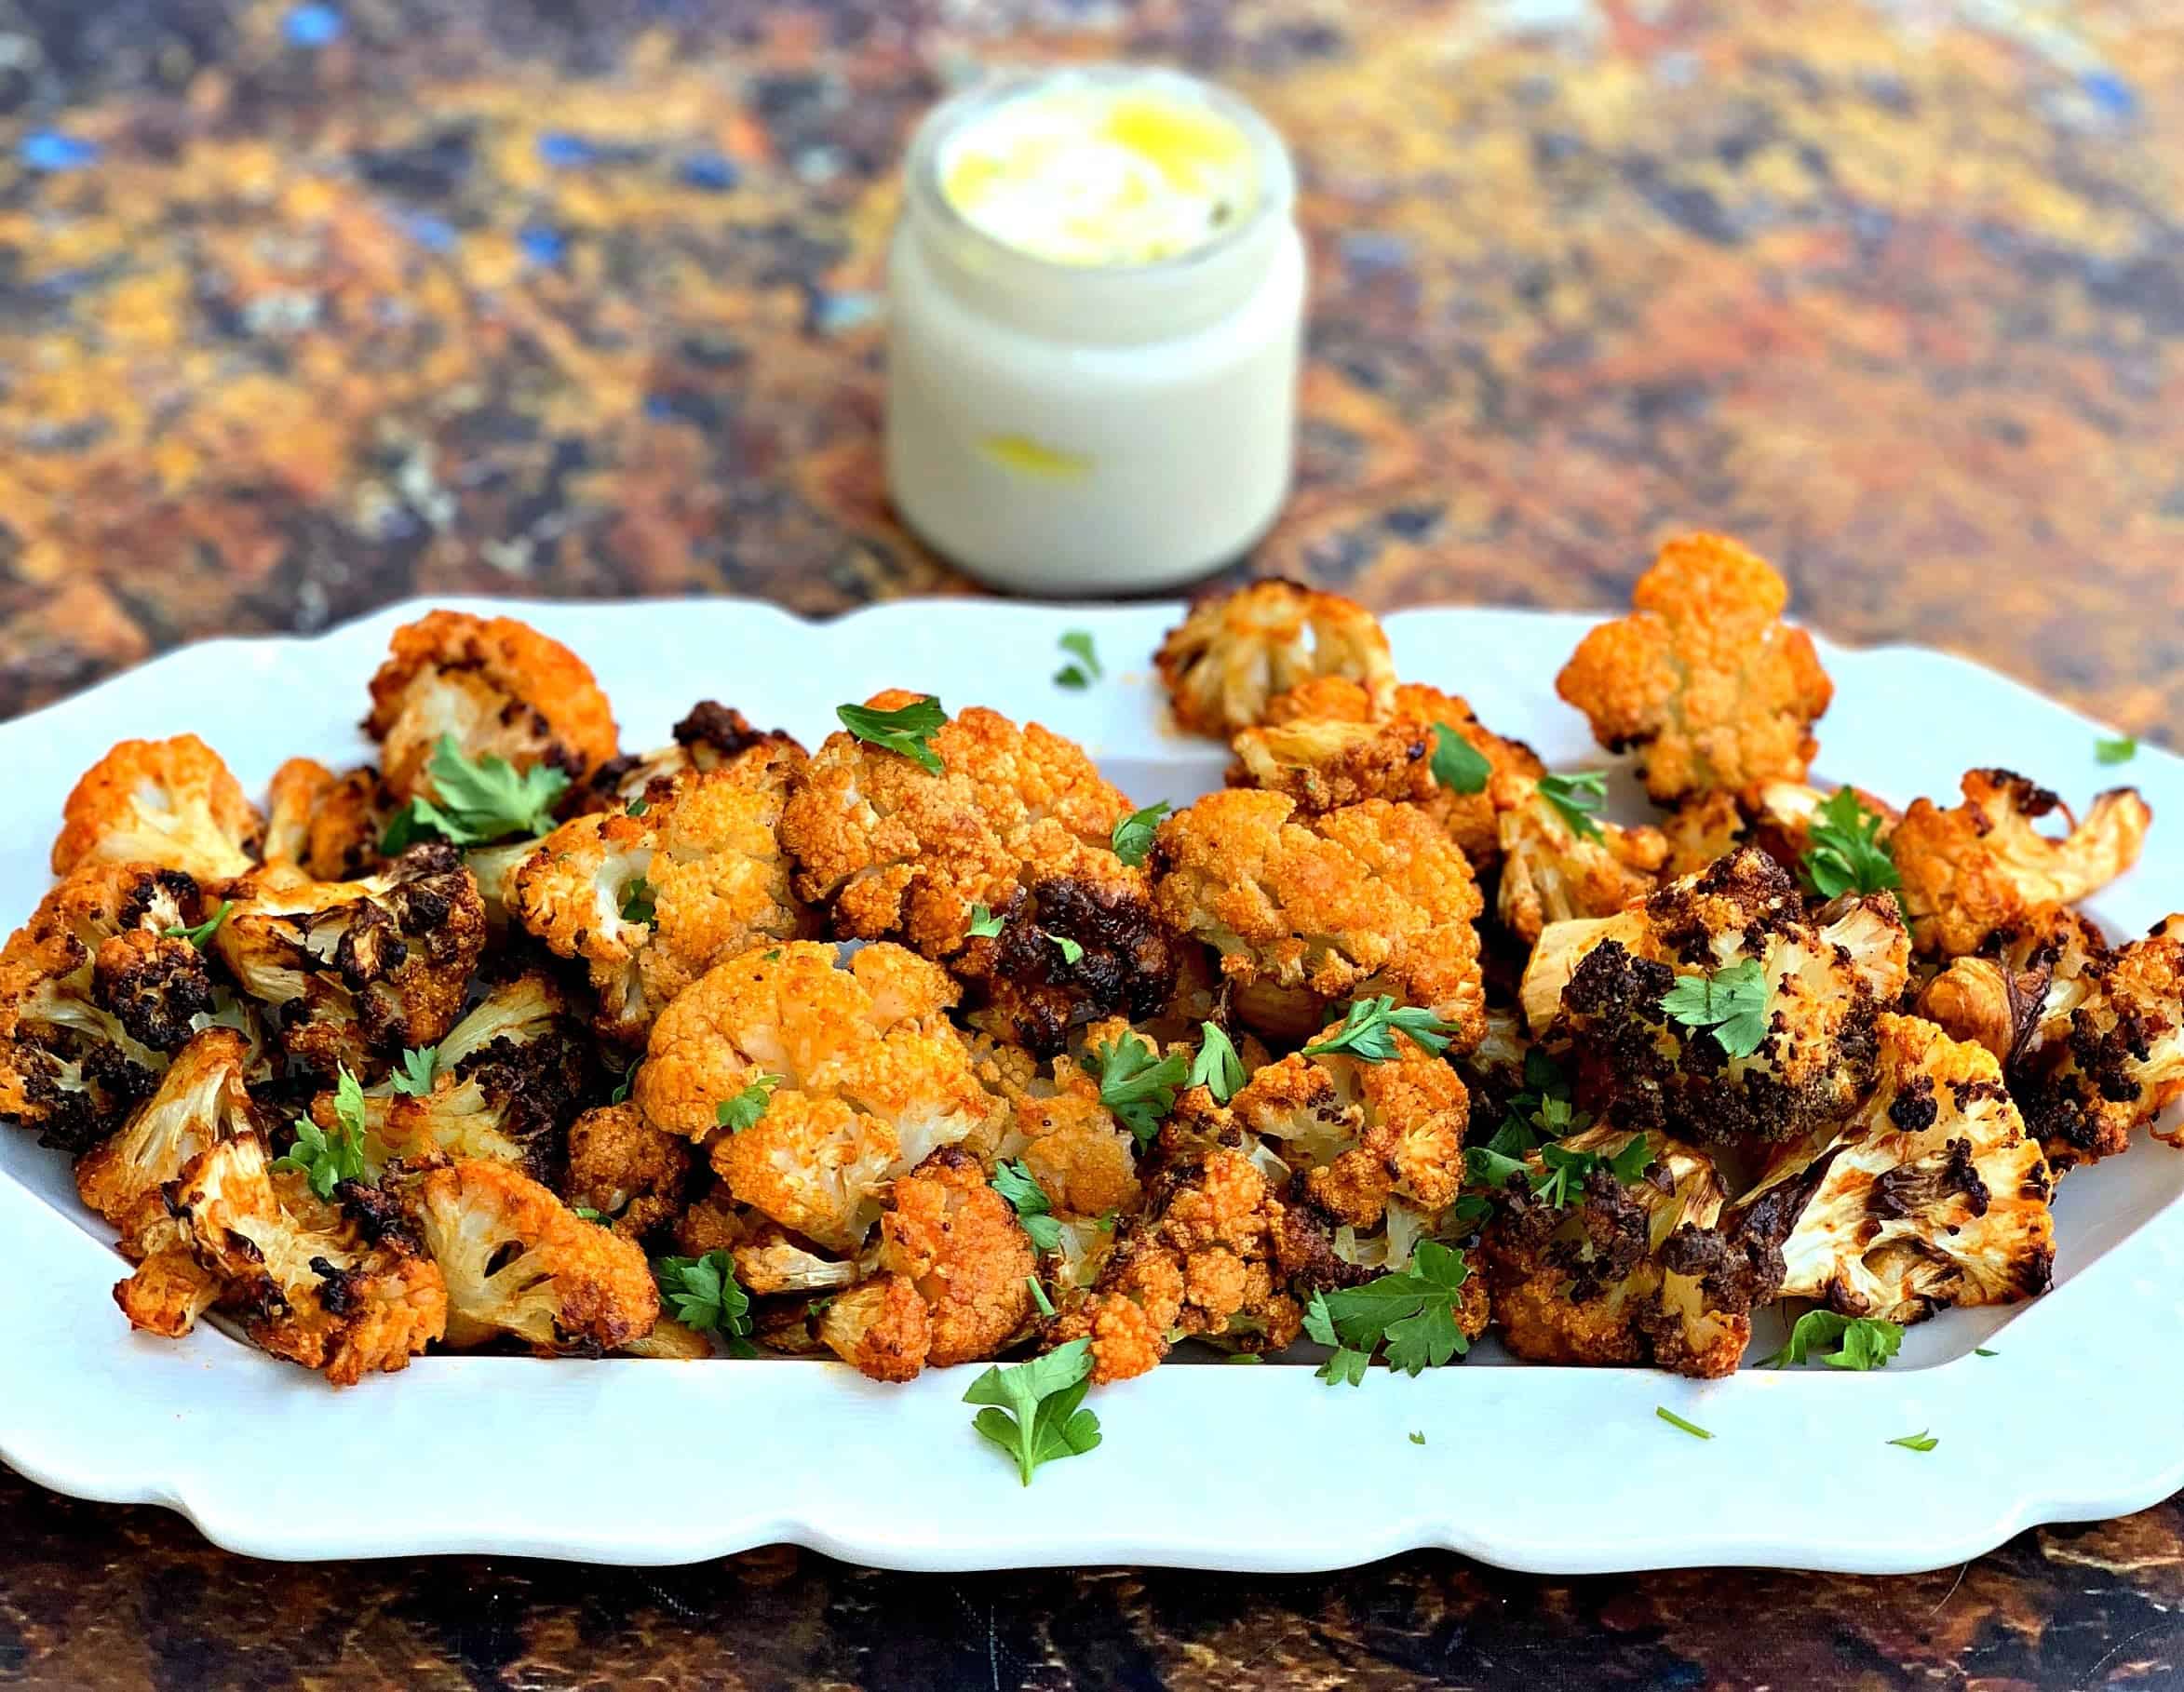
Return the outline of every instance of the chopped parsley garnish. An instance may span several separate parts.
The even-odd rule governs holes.
[[[1827,1309],[1813,1309],[1799,1317],[1782,1349],[1763,1361],[1770,1367],[1801,1364],[1813,1356],[1834,1368],[1863,1372],[1885,1366],[1898,1353],[1904,1335],[1901,1325],[1882,1319],[1845,1316]]]
[[[1937,1446],[1939,1440],[1925,1430],[1917,1434],[1898,1437],[1886,1442],[1890,1445],[1902,1447],[1916,1452],[1930,1452]]]
[[[1161,801],[1132,813],[1116,824],[1110,838],[1112,849],[1125,864],[1134,867],[1143,864],[1152,847],[1158,826],[1173,808],[1166,802]]]
[[[1856,791],[1845,786],[1816,808],[1808,829],[1810,845],[1799,859],[1799,878],[1808,891],[1831,900],[1849,893],[1869,893],[1900,888],[1900,878],[1888,845],[1878,835],[1884,818],[1865,807]]]
[[[1993,1357],[2000,1354],[1995,1350],[1984,1348],[1975,1348],[1974,1355],[1980,1357]]]
[[[1179,1090],[1188,1084],[1190,1055],[1180,1050],[1160,1058],[1140,1036],[1127,1031],[1115,1041],[1097,1047],[1090,1060],[1085,1062],[1087,1072],[1099,1074],[1101,1104],[1142,1144],[1151,1142],[1158,1134],[1160,1121],[1173,1108]]]
[[[1503,1122],[1485,1145],[1486,1148],[1505,1158],[1519,1159],[1534,1151],[1544,1140],[1564,1137],[1590,1124],[1591,1113],[1574,1110],[1572,1089],[1557,1065],[1536,1046],[1525,1054],[1523,1089],[1509,1099]]]
[[[1552,1141],[1535,1148],[1542,1165],[1536,1174],[1520,1159],[1495,1150],[1491,1144],[1470,1148],[1466,1155],[1467,1173],[1473,1180],[1498,1189],[1505,1188],[1513,1175],[1525,1175],[1533,1197],[1557,1209],[1566,1208],[1574,1197],[1581,1196],[1584,1178],[1597,1169],[1606,1168],[1625,1187],[1642,1181],[1656,1159],[1645,1134],[1633,1132],[1619,1149],[1610,1154],[1571,1148]]]
[[[653,1269],[663,1295],[673,1307],[674,1319],[693,1330],[717,1332],[726,1340],[732,1355],[749,1356],[757,1354],[748,1336],[752,1331],[749,1298],[735,1278],[732,1257],[725,1250],[715,1250],[697,1257],[667,1256],[655,1260]]]
[[[973,905],[967,933],[970,937],[998,937],[1004,927],[1004,919],[994,913],[983,903]]]
[[[624,814],[631,818],[641,818],[649,812],[649,802],[644,797],[640,796],[628,801]]]
[[[1356,1288],[1315,1291],[1304,1318],[1305,1332],[1314,1341],[1335,1349],[1317,1376],[1329,1384],[1360,1385],[1374,1352],[1384,1345],[1387,1365],[1414,1376],[1469,1350],[1457,1318],[1469,1271],[1463,1253],[1429,1239],[1419,1240],[1407,1271],[1383,1275]]]
[[[613,1219],[595,1208],[578,1205],[572,1207],[572,1213],[581,1219],[591,1222],[604,1228],[612,1229]]]
[[[390,856],[421,839],[436,835],[458,845],[477,845],[514,836],[537,836],[551,827],[553,808],[570,785],[566,773],[543,764],[519,772],[499,755],[488,754],[474,761],[464,757],[452,734],[443,734],[426,766],[435,797],[414,796],[391,820],[382,837],[381,851]]]
[[[229,916],[234,906],[233,900],[222,900],[212,917],[202,923],[193,926],[173,926],[163,930],[164,937],[183,939],[201,951]]]
[[[287,1154],[272,1162],[271,1168],[294,1170],[304,1175],[317,1196],[328,1199],[341,1181],[362,1179],[366,1174],[365,1148],[367,1134],[366,1104],[358,1079],[344,1065],[339,1069],[333,1107],[336,1122],[331,1132],[323,1131],[310,1117],[299,1117],[292,1122],[297,1140]]]
[[[963,1402],[984,1406],[973,1420],[977,1432],[1010,1458],[1018,1468],[1023,1485],[1030,1486],[1034,1470],[1044,1463],[1090,1452],[1101,1442],[1098,1417],[1080,1407],[1088,1388],[1091,1364],[1089,1338],[1079,1338],[1018,1365],[991,1367],[973,1381]]]
[[[1056,1314],[1056,1308],[1036,1274],[1026,1277],[1027,1283],[1038,1309],[1043,1316],[1051,1317]]]
[[[1426,1444],[1426,1438],[1422,1430],[1412,1430],[1408,1435],[1410,1444],[1422,1446]]]
[[[390,1076],[390,1084],[396,1093],[416,1097],[423,1097],[431,1092],[438,1068],[438,1046],[404,1049],[398,1068]]]
[[[1084,946],[1071,937],[1051,933],[1045,935],[1059,951],[1065,964],[1072,967],[1081,961],[1084,954]]]
[[[1222,1359],[1223,1363],[1229,1364],[1259,1364],[1265,1361],[1262,1353],[1252,1351],[1241,1351],[1226,1354]]]
[[[1454,729],[1444,723],[1432,724],[1435,745],[1429,766],[1431,776],[1439,786],[1461,795],[1475,795],[1483,791],[1491,774],[1491,765],[1485,756]]]
[[[1051,1253],[1059,1247],[1063,1235],[1062,1226],[1053,1215],[1050,1199],[1026,1164],[1020,1160],[999,1162],[990,1183],[1012,1206],[1026,1235],[1040,1253]]]
[[[764,1114],[768,1107],[771,1093],[782,1083],[782,1076],[761,1072],[749,1084],[730,1099],[721,1102],[716,1108],[717,1123],[734,1133],[740,1133],[753,1126]]]
[[[1761,960],[1753,958],[1712,972],[1680,975],[1661,999],[1663,1014],[1688,1028],[1711,1031],[1724,1053],[1732,1057],[1747,1057],[1756,1052],[1769,1034],[1768,988]]]
[[[1059,638],[1058,646],[1077,661],[1064,665],[1052,678],[1056,685],[1082,691],[1105,673],[1097,656],[1093,637],[1086,631],[1069,631]]]
[[[930,744],[933,735],[948,721],[945,711],[937,696],[925,695],[900,708],[883,711],[847,703],[837,707],[837,716],[846,729],[857,738],[911,759],[930,773],[942,772],[943,761]]]
[[[1536,786],[1540,796],[1572,832],[1581,838],[1602,839],[1602,831],[1594,816],[1605,807],[1606,776],[1604,772],[1591,771],[1565,775],[1551,773],[1541,776]]]
[[[1710,1431],[1675,1414],[1664,1406],[1656,1406],[1656,1415],[1659,1418],[1684,1432],[1701,1440],[1711,1440],[1716,1436]]]
[[[640,876],[627,884],[620,910],[621,920],[627,922],[653,925],[657,922],[654,894],[646,878]]]
[[[2138,742],[2135,736],[2096,739],[2095,750],[2097,762],[2104,766],[2114,766],[2131,761],[2138,751]]]
[[[623,1071],[615,1085],[609,1094],[609,1104],[617,1105],[627,1102],[629,1096],[637,1066],[632,1064],[630,1068]]]
[[[1352,1003],[1340,1028],[1323,1041],[1303,1048],[1301,1054],[1307,1057],[1345,1053],[1369,1064],[1391,1061],[1398,1054],[1394,1034],[1399,1030],[1430,1054],[1444,1052],[1454,1030],[1428,1010],[1417,1007],[1397,1007],[1392,996],[1382,995]]]
[[[1202,1042],[1186,1079],[1188,1086],[1205,1086],[1218,1104],[1226,1104],[1245,1082],[1247,1071],[1229,1036],[1214,1021],[1202,1022]]]

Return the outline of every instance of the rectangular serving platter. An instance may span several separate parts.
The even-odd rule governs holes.
[[[1094,1395],[1105,1443],[1086,1458],[1043,1468],[1031,1494],[971,1430],[966,1367],[882,1387],[836,1363],[431,1357],[344,1392],[209,1325],[180,1344],[129,1335],[110,1294],[125,1265],[74,1196],[64,1160],[20,1133],[0,1132],[0,1458],[35,1482],[81,1497],[175,1508],[222,1547],[283,1560],[466,1551],[666,1564],[788,1540],[857,1562],[914,1570],[1126,1563],[1269,1572],[1323,1570],[1436,1545],[1509,1567],[1558,1574],[1732,1563],[1878,1573],[1948,1565],[2041,1522],[2101,1518],[2147,1506],[2184,1484],[2184,1444],[2172,1432],[2184,1358],[2184,1156],[2150,1143],[2067,1180],[2056,1198],[2056,1289],[2018,1309],[1951,1312],[1915,1329],[1885,1372],[1753,1371],[1702,1384],[1648,1372],[1516,1365],[1493,1345],[1414,1380],[1375,1370],[1361,1390],[1324,1386],[1307,1363],[1168,1367]],[[626,747],[656,745],[693,701],[713,696],[816,745],[839,703],[900,685],[1036,719],[1082,742],[1135,801],[1184,801],[1220,784],[1227,752],[1168,728],[1149,656],[1179,606],[1037,606],[983,600],[895,602],[819,624],[755,603],[717,599],[604,605],[434,601],[522,616],[582,653],[614,703]],[[0,919],[17,924],[43,893],[61,801],[78,772],[118,737],[196,731],[258,791],[285,756],[357,762],[366,681],[411,602],[311,638],[214,641],[184,649],[0,730],[17,802],[0,823]],[[1837,690],[1815,780],[1853,780],[1895,801],[1951,794],[1963,769],[2007,763],[2081,802],[2122,775],[2146,794],[2158,818],[2144,862],[2088,907],[2114,933],[2140,933],[2184,898],[2184,762],[2149,748],[2121,772],[2096,765],[2096,724],[1968,661],[1912,649],[1821,645]],[[1449,606],[1387,618],[1400,674],[1464,694],[1496,730],[1529,740],[1556,769],[1608,764],[1551,683],[1590,617]],[[1083,692],[1055,686],[1060,633],[1092,631],[1108,676]],[[1618,774],[1615,808],[1640,816],[1636,786]],[[1658,1417],[1662,1407],[1712,1431],[1701,1442]],[[1924,1430],[1939,1444],[1919,1454],[1887,1442]]]

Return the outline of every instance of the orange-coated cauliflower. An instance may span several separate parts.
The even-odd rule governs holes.
[[[1217,947],[1241,1017],[1271,1034],[1301,1035],[1318,1027],[1334,1001],[1382,993],[1432,1010],[1454,1030],[1454,1049],[1466,1050],[1482,1032],[1483,997],[1476,921],[1483,905],[1465,855],[1431,818],[1417,808],[1376,800],[1302,819],[1282,794],[1234,788],[1203,799],[1161,824],[1153,855],[1155,908],[1166,924]]]
[[[568,1169],[561,1194],[573,1207],[588,1208],[624,1238],[638,1242],[673,1221],[682,1213],[692,1163],[688,1141],[650,1125],[635,1105],[626,1102],[587,1109],[569,1127]]]
[[[932,1344],[929,1306],[907,1276],[883,1273],[834,1297],[821,1317],[818,1336],[822,1343],[871,1379],[905,1383],[919,1375]]]
[[[1928,799],[1915,800],[1887,838],[1902,882],[1901,902],[1920,950],[1952,958],[1975,951],[1995,931],[2014,923],[2042,904],[2075,904],[2121,876],[2137,861],[2152,814],[2135,788],[2115,789],[2098,796],[2082,822],[2055,795],[2010,771],[1989,769],[1968,772],[1962,780],[1964,803],[1946,811]],[[2071,826],[2068,836],[2054,838],[2035,829],[2034,821],[2059,810]]]
[[[1332,676],[1356,682],[1366,690],[1377,715],[1385,715],[1396,682],[1385,634],[1369,611],[1342,597],[1279,580],[1264,580],[1197,601],[1180,624],[1166,635],[1154,657],[1180,727],[1220,739],[1261,722],[1272,697],[1314,678]]]
[[[1780,621],[1788,598],[1786,583],[1766,562],[1726,537],[1699,533],[1670,540],[1634,586],[1634,615],[1592,629],[1556,679],[1558,694],[1587,716],[1598,742],[1613,752],[1638,747],[1648,793],[1666,805],[1716,788],[1748,796],[1769,780],[1801,781],[1818,746],[1810,727],[1827,709],[1833,692],[1808,634]]]
[[[671,785],[684,776],[728,770],[741,772],[756,783],[775,780],[775,771],[801,771],[807,758],[800,743],[782,731],[759,731],[738,711],[710,700],[698,703],[673,729],[671,744],[644,754],[618,757],[596,768],[577,806],[583,811],[623,811],[644,800],[656,785]]]
[[[696,1142],[712,1138],[711,1162],[734,1196],[793,1231],[838,1251],[856,1247],[877,1217],[886,1185],[939,1148],[984,1129],[996,1106],[973,1073],[970,1055],[946,1015],[958,996],[954,985],[939,968],[892,944],[870,944],[842,965],[832,946],[791,941],[719,964],[676,999],[656,1021],[631,1096],[652,1124]],[[755,1091],[763,1108],[748,1126],[723,1132],[720,1109]]]
[[[88,863],[152,863],[207,881],[237,876],[252,866],[264,829],[263,820],[218,754],[193,733],[160,741],[128,740],[118,743],[81,776],[63,805],[63,826],[51,851],[51,868],[60,877]]]
[[[829,910],[835,932],[848,938],[897,938],[971,984],[991,1014],[1025,1043],[1047,1054],[1060,1049],[1072,1026],[1106,1014],[1151,1015],[1166,1002],[1177,968],[1169,938],[1152,912],[1145,872],[1123,862],[1112,846],[1113,829],[1133,812],[1128,800],[1103,780],[1081,748],[1035,723],[1020,727],[994,712],[973,706],[945,723],[929,739],[940,772],[844,732],[831,734],[810,761],[808,779],[787,805],[780,838],[801,865],[797,891]],[[894,690],[873,697],[870,709],[900,710],[924,696]],[[991,936],[971,934],[979,906],[1002,926]]]
[[[272,779],[263,859],[267,865],[294,868],[320,880],[356,880],[381,862],[380,842],[392,812],[376,770],[365,766],[339,775],[313,759],[299,758],[283,762]]]
[[[250,1041],[237,1029],[214,1026],[194,1035],[175,1055],[153,1093],[118,1131],[86,1153],[75,1164],[76,1187],[82,1201],[117,1230],[125,1256],[139,1261],[160,1243],[170,1218],[163,1189],[194,1160],[218,1141],[251,1132],[255,1123],[247,1082],[255,1056]]]
[[[364,730],[380,742],[386,786],[398,800],[433,794],[428,764],[443,735],[452,736],[464,758],[500,757],[519,772],[542,765],[557,768],[578,783],[616,754],[617,737],[610,705],[589,669],[573,652],[519,621],[441,609],[394,631],[389,654],[371,681],[371,706]]]
[[[1659,829],[1669,849],[1665,875],[1671,879],[1695,874],[1735,850],[1753,833],[1733,796],[1719,790],[1688,799],[1664,819]],[[1786,865],[1795,862],[1797,852],[1786,855],[1770,848],[1771,853]],[[1815,804],[1819,797],[1813,789],[1799,788],[1799,792],[1814,794]]]
[[[1493,792],[1503,870],[1497,891],[1497,918],[1510,933],[1529,945],[1535,944],[1547,925],[1573,919],[1608,916],[1654,891],[1670,849],[1661,830],[1648,826],[1626,827],[1604,821],[1593,821],[1594,834],[1581,833],[1542,793],[1536,778],[1514,773],[1496,778]]]

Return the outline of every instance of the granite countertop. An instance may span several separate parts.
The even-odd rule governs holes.
[[[2184,699],[2184,33],[2162,1],[1860,0],[1705,6],[1697,0],[0,0],[0,711],[28,709],[177,642],[213,634],[315,627],[409,594],[755,594],[817,615],[889,595],[970,591],[893,521],[879,485],[880,269],[899,147],[917,113],[983,62],[1127,54],[1180,61],[1233,83],[1269,112],[1298,149],[1314,295],[1299,494],[1251,565],[1338,586],[1382,608],[1450,598],[1611,607],[1663,532],[1699,521],[1740,534],[1793,578],[1800,613],[1843,639],[1933,642],[1980,657],[2130,730],[2165,740]],[[0,1476],[0,1682],[84,1685],[895,1685],[1890,1687],[2166,1685],[2183,1672],[2184,1511],[2029,1535],[1968,1567],[1897,1581],[1709,1573],[1543,1582],[1432,1554],[1309,1580],[1122,1573],[911,1579],[774,1550],[688,1570],[626,1573],[487,1560],[287,1569],[223,1557],[164,1513],[66,1502]],[[2029,1461],[2055,1439],[2172,1436],[2164,1430],[2026,1429]]]

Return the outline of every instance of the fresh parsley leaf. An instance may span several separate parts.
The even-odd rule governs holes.
[[[629,1068],[625,1070],[609,1095],[609,1104],[617,1105],[626,1102],[629,1096],[637,1067],[633,1064]]]
[[[752,1081],[732,1098],[716,1105],[716,1118],[718,1124],[736,1134],[748,1129],[762,1118],[769,1105],[771,1093],[782,1083],[782,1076],[762,1072],[756,1075]]]
[[[1672,1426],[1698,1439],[1710,1440],[1716,1437],[1712,1432],[1673,1413],[1664,1406],[1656,1406],[1656,1414],[1658,1417]]]
[[[1530,1179],[1530,1172],[1527,1164],[1518,1158],[1503,1153],[1490,1144],[1471,1147],[1466,1151],[1467,1175],[1474,1182],[1499,1190],[1506,1188],[1512,1177],[1521,1175]]]
[[[432,779],[432,797],[415,796],[390,822],[382,838],[382,851],[390,856],[420,839],[435,834],[458,845],[477,845],[515,836],[543,834],[551,825],[553,809],[570,784],[566,773],[543,764],[519,772],[499,755],[488,754],[474,761],[465,757],[452,734],[443,734],[425,768]]]
[[[1888,844],[1878,835],[1884,819],[1865,807],[1855,790],[1844,786],[1816,808],[1808,829],[1810,845],[1799,859],[1800,880],[1808,891],[1828,900],[1854,892],[1862,894],[1900,888],[1901,881]]]
[[[1044,1317],[1053,1317],[1056,1313],[1056,1308],[1037,1276],[1033,1274],[1026,1277],[1027,1283],[1032,1295],[1035,1305]]]
[[[1410,1443],[1416,1445],[1423,1446],[1427,1444],[1425,1434],[1421,1430],[1411,1430],[1408,1436]]]
[[[2138,742],[2135,736],[2096,739],[2095,751],[2097,762],[2104,766],[2114,766],[2131,761],[2138,751]]]
[[[604,1228],[612,1229],[613,1219],[595,1208],[578,1205],[572,1207],[572,1213],[581,1219],[588,1221]]]
[[[1603,833],[1594,816],[1605,807],[1606,776],[1604,772],[1591,771],[1564,775],[1550,773],[1538,778],[1537,792],[1572,832],[1581,838],[1602,839]]]
[[[1020,1160],[997,1164],[991,1185],[1010,1203],[1035,1249],[1044,1254],[1058,1249],[1064,1233],[1061,1224],[1053,1215],[1050,1199],[1027,1165]]]
[[[1239,1351],[1226,1354],[1222,1360],[1225,1364],[1261,1364],[1265,1361],[1262,1353],[1252,1351]]]
[[[664,1296],[674,1306],[675,1320],[694,1330],[717,1332],[728,1341],[732,1353],[749,1356],[755,1352],[748,1338],[752,1330],[749,1297],[735,1279],[732,1256],[725,1250],[715,1250],[697,1257],[666,1256],[654,1261],[654,1274]]]
[[[1053,678],[1057,685],[1082,690],[1104,675],[1103,669],[1098,658],[1092,635],[1084,631],[1070,631],[1060,636],[1058,644],[1064,651],[1072,655],[1078,661],[1064,665]]]
[[[1045,937],[1058,949],[1066,965],[1073,966],[1080,962],[1084,954],[1084,947],[1080,942],[1067,936],[1048,933]]]
[[[310,1117],[298,1117],[293,1123],[296,1139],[289,1153],[272,1162],[271,1168],[294,1170],[304,1175],[316,1195],[328,1199],[341,1181],[362,1179],[366,1174],[365,1148],[368,1130],[364,1094],[357,1078],[344,1065],[339,1068],[334,1098],[335,1125],[330,1133],[322,1130]]]
[[[1475,795],[1483,791],[1491,774],[1491,763],[1465,737],[1445,723],[1432,724],[1435,745],[1429,766],[1431,776],[1439,786],[1461,795]]]
[[[1993,1357],[2000,1354],[1995,1350],[1984,1348],[1975,1348],[1974,1355],[1981,1357]]]
[[[973,905],[967,933],[970,937],[998,937],[1004,927],[1004,919],[994,913],[985,905],[981,903]]]
[[[193,926],[173,926],[163,930],[164,937],[183,939],[198,949],[203,950],[212,936],[222,925],[234,907],[233,900],[222,900],[212,917],[200,924]]]
[[[438,1046],[404,1049],[397,1070],[391,1076],[390,1082],[395,1092],[415,1097],[425,1096],[431,1092],[438,1067]]]
[[[1885,1442],[1890,1445],[1902,1447],[1916,1452],[1930,1452],[1938,1445],[1938,1438],[1922,1430],[1919,1434],[1903,1436]]]
[[[1901,1349],[1903,1327],[1882,1319],[1847,1317],[1826,1309],[1805,1311],[1795,1323],[1783,1348],[1764,1361],[1764,1366],[1779,1367],[1804,1363],[1811,1356],[1837,1368],[1862,1372],[1884,1366]]]
[[[1090,1452],[1101,1442],[1098,1417],[1080,1407],[1087,1390],[1091,1365],[1089,1338],[1079,1338],[1018,1365],[991,1367],[973,1381],[963,1402],[985,1406],[973,1420],[976,1431],[1007,1456],[1018,1467],[1022,1484],[1030,1486],[1034,1470],[1044,1463]]]
[[[1173,1108],[1179,1090],[1189,1083],[1190,1057],[1181,1050],[1158,1058],[1151,1046],[1135,1032],[1126,1032],[1117,1041],[1096,1047],[1097,1072],[1089,1060],[1084,1067],[1099,1076],[1101,1103],[1143,1145],[1157,1136],[1161,1121]]]
[[[1497,1189],[1505,1189],[1513,1176],[1521,1175],[1527,1179],[1531,1196],[1556,1208],[1564,1208],[1582,1193],[1584,1178],[1597,1169],[1607,1168],[1625,1187],[1638,1184],[1657,1160],[1644,1133],[1633,1133],[1614,1153],[1605,1154],[1549,1142],[1535,1148],[1541,1165],[1536,1173],[1524,1162],[1496,1150],[1490,1143],[1467,1149],[1466,1169],[1471,1180]]]
[[[1469,1343],[1457,1320],[1468,1270],[1463,1253],[1427,1238],[1418,1242],[1407,1271],[1382,1275],[1357,1287],[1315,1293],[1304,1316],[1305,1332],[1314,1341],[1336,1349],[1318,1376],[1331,1384],[1360,1385],[1372,1354],[1383,1347],[1389,1366],[1413,1376],[1467,1351]]]
[[[626,807],[626,815],[632,818],[640,818],[648,813],[649,802],[644,797],[640,796],[630,799]]]
[[[1126,865],[1135,867],[1143,864],[1152,847],[1159,823],[1173,810],[1167,802],[1161,801],[1132,813],[1116,824],[1112,833],[1111,841],[1113,850]]]
[[[654,893],[646,878],[640,876],[627,884],[620,910],[621,920],[627,922],[652,925],[656,923],[656,911]]]
[[[1398,1053],[1393,1034],[1399,1030],[1430,1054],[1444,1052],[1454,1030],[1427,1010],[1416,1007],[1396,1007],[1391,995],[1353,1001],[1339,1029],[1321,1042],[1303,1048],[1301,1054],[1308,1057],[1345,1052],[1364,1062],[1380,1063],[1393,1060]]]
[[[1202,1042],[1186,1080],[1189,1086],[1206,1086],[1217,1104],[1226,1104],[1246,1081],[1245,1068],[1229,1036],[1214,1021],[1202,1022]]]
[[[1754,958],[1713,972],[1680,975],[1661,999],[1663,1014],[1689,1028],[1711,1030],[1724,1053],[1732,1057],[1747,1057],[1757,1051],[1768,1034],[1767,985],[1761,961]]]
[[[910,759],[932,774],[941,773],[944,762],[930,744],[933,735],[947,722],[946,713],[937,696],[925,695],[897,709],[883,711],[847,703],[837,707],[837,718],[855,737]]]

